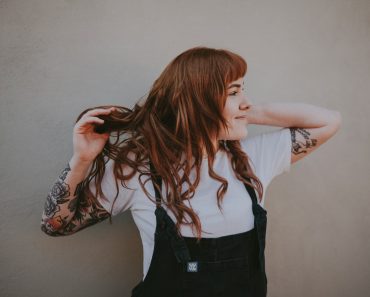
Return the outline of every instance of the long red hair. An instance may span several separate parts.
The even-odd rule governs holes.
[[[132,178],[139,172],[139,183],[149,199],[155,202],[155,198],[145,189],[145,184],[153,178],[148,162],[151,160],[166,189],[166,196],[161,198],[163,203],[173,212],[177,219],[176,226],[178,231],[180,224],[190,224],[195,231],[197,238],[201,238],[201,222],[195,212],[183,202],[192,198],[199,183],[200,170],[204,152],[208,157],[208,169],[210,177],[221,182],[217,194],[218,208],[222,208],[221,203],[228,186],[227,180],[215,173],[213,167],[216,150],[213,143],[223,126],[227,130],[227,123],[222,114],[227,97],[227,85],[246,75],[247,63],[241,56],[228,50],[203,47],[196,47],[183,52],[170,62],[153,84],[145,101],[136,103],[132,109],[116,105],[116,111],[106,117],[106,128],[115,140],[109,139],[103,150],[96,158],[89,174],[82,186],[85,199],[96,199],[97,194],[106,199],[100,185],[104,174],[107,157],[114,160],[114,173],[117,193],[112,206],[111,213],[119,191],[118,180],[124,187],[128,187],[125,182]],[[233,169],[238,179],[255,188],[261,201],[263,194],[262,184],[251,168],[247,154],[244,153],[238,140],[219,140],[219,149],[225,151],[230,155]],[[96,193],[92,193],[87,185],[95,177]],[[189,180],[191,170],[195,170],[195,182]],[[93,108],[111,108],[111,104]],[[92,108],[81,112],[77,120],[86,112]],[[187,190],[183,191],[183,184],[187,184]],[[251,178],[251,184],[246,178]],[[122,170],[127,167],[131,170]]]

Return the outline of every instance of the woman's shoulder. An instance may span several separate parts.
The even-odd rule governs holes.
[[[290,132],[289,128],[280,128],[278,129],[262,133],[247,137],[240,141],[242,148],[247,152],[252,155],[258,155],[261,151],[262,148],[266,151],[276,151],[276,146],[280,143],[285,141],[290,140]],[[284,146],[287,143],[283,143]]]
[[[256,176],[263,180],[265,184],[269,184],[272,179],[279,174],[290,170],[291,144],[291,138],[289,128],[280,128],[275,130],[248,137],[241,141],[241,146],[242,148],[248,156],[254,168]]]
[[[102,177],[100,185],[104,196],[98,194],[97,198],[104,208],[110,211],[113,204],[114,203],[112,214],[116,215],[133,207],[139,190],[140,193],[141,186],[139,180],[140,172],[135,170],[132,166],[127,163],[122,161],[118,158],[110,158],[106,156],[104,158],[105,167],[104,165],[104,173]],[[96,193],[95,177],[89,184],[90,190]],[[127,156],[134,162],[134,155],[131,154]]]
[[[149,170],[148,165],[147,167],[147,162],[145,161],[141,164],[136,165],[138,166],[132,166],[131,164],[135,163],[136,159],[136,155],[132,152],[130,152],[124,157],[120,156],[116,158],[110,158],[106,156],[104,158],[106,170],[110,171],[119,170],[125,175],[129,175],[135,172],[136,170],[136,174],[132,177],[138,177],[139,172],[145,172]]]

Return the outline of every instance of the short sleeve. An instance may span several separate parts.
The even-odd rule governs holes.
[[[117,193],[116,184],[113,170],[114,166],[114,161],[110,159],[106,163],[104,175],[102,179],[101,184],[102,191],[104,195],[108,200],[108,201],[102,197],[98,194],[97,198],[100,203],[109,213],[112,211],[112,215],[114,216],[127,210],[132,207],[135,189],[123,187],[120,180],[118,182],[118,190],[119,190],[117,198],[115,202],[114,202]],[[89,188],[95,196],[96,185],[95,187],[95,179],[92,179],[89,184]],[[113,202],[115,203],[113,209],[111,209]]]
[[[282,128],[277,130],[265,133],[248,138],[241,141],[242,148],[247,154],[252,162],[251,166],[254,168],[254,171],[257,176],[263,183],[266,187],[271,182],[273,178],[285,172],[289,172],[291,164],[291,137],[289,128]]]

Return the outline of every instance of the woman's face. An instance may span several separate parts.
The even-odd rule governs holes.
[[[247,128],[248,123],[245,115],[247,110],[251,104],[244,91],[244,78],[242,77],[237,80],[230,83],[227,90],[228,95],[223,112],[223,117],[227,120],[228,124],[228,131],[222,127],[219,135],[218,140],[240,140],[246,137],[248,133]]]

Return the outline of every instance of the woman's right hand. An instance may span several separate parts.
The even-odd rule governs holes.
[[[113,107],[108,109],[98,108],[87,111],[76,123],[73,130],[73,144],[74,156],[81,161],[88,162],[93,162],[96,157],[103,149],[106,143],[109,138],[110,133],[105,133],[101,134],[94,132],[95,125],[103,124],[105,121],[96,116],[103,115],[109,115],[115,108]]]

